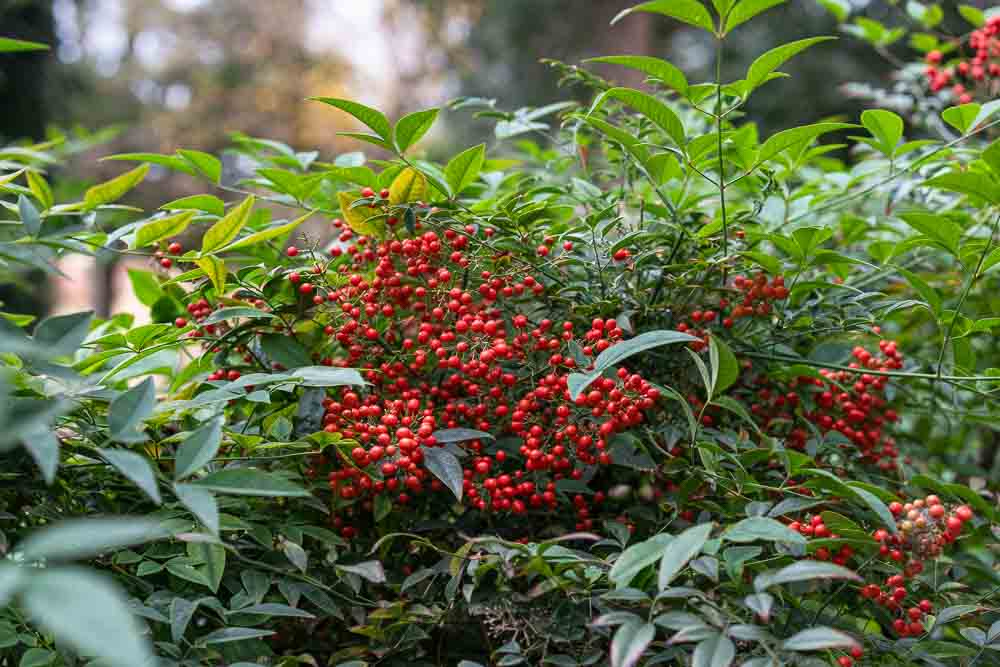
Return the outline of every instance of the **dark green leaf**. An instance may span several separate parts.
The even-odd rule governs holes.
[[[688,82],[683,72],[675,66],[667,61],[655,57],[631,55],[624,55],[620,56],[608,56],[588,59],[583,62],[595,62],[620,65],[643,72],[649,76],[658,80],[668,87],[675,90],[682,95],[686,96],[688,88]]]
[[[81,654],[100,657],[103,664],[113,667],[134,667],[141,665],[153,664],[155,660],[140,625],[135,621],[124,596],[103,578],[88,570],[76,568],[43,569],[33,576],[22,594],[22,602],[29,615],[45,629]]]
[[[665,345],[695,341],[699,339],[681,332],[670,330],[661,330],[644,333],[631,339],[616,344],[599,354],[594,363],[594,369],[586,374],[574,373],[569,376],[568,386],[571,399],[575,400],[582,392],[588,386],[608,369],[620,363],[629,357],[646,350]]]
[[[398,121],[394,130],[394,137],[396,146],[400,154],[404,152],[426,134],[433,124],[437,117],[440,109],[434,108],[415,112],[405,116]]]
[[[356,102],[349,100],[327,97],[314,97],[309,99],[327,104],[346,112],[361,122],[374,132],[385,142],[391,141],[392,131],[389,121],[381,112]]]
[[[227,468],[212,473],[191,483],[195,486],[225,494],[257,496],[273,496],[304,497],[310,495],[307,491],[277,475],[252,468]]]
[[[156,478],[152,468],[146,458],[136,453],[123,449],[99,449],[100,454],[120,472],[137,486],[158,505],[162,502]]]
[[[666,589],[677,575],[685,568],[689,561],[699,553],[710,535],[713,527],[711,523],[706,523],[686,529],[666,545],[660,563],[658,586],[660,590]]]
[[[155,385],[152,377],[147,377],[143,382],[116,397],[110,404],[108,416],[108,427],[112,439],[124,442],[134,442],[146,440],[146,436],[139,430],[142,423],[152,412],[155,402]]]
[[[193,432],[182,442],[177,451],[175,466],[175,479],[179,480],[198,471],[215,457],[221,443],[223,417],[216,417]]]
[[[462,467],[455,455],[442,448],[433,448],[425,447],[421,449],[423,454],[425,467],[433,474],[455,495],[456,499],[461,500],[463,491],[463,474]]]
[[[703,4],[697,0],[656,0],[649,2],[645,2],[622,11],[612,19],[611,26],[625,17],[636,12],[654,13],[670,17],[713,33],[715,32],[715,27],[711,16]]]

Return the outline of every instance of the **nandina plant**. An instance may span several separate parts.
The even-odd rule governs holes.
[[[106,664],[569,665],[988,664],[997,650],[994,462],[985,458],[996,421],[995,288],[1000,217],[1000,146],[988,143],[997,107],[972,103],[943,112],[958,137],[907,139],[904,120],[890,110],[868,109],[859,120],[788,128],[762,140],[744,114],[757,88],[780,92],[781,64],[807,48],[835,49],[815,38],[775,47],[758,58],[740,81],[693,83],[674,65],[655,58],[614,54],[593,62],[639,70],[650,77],[647,90],[618,87],[584,68],[555,63],[592,101],[505,112],[481,100],[456,100],[449,108],[497,119],[495,150],[479,144],[441,162],[423,159],[419,145],[442,111],[428,108],[392,122],[377,110],[338,97],[313,99],[367,128],[346,135],[377,150],[327,157],[239,134],[222,158],[194,150],[110,156],[141,165],[67,203],[56,203],[44,170],[50,145],[9,151],[1,180],[9,217],[1,254],[11,262],[43,267],[65,252],[115,252],[148,262],[129,276],[153,323],[81,313],[40,321],[4,314],[4,436],[19,487],[4,495],[11,523],[0,650],[29,664],[74,664],[75,656],[99,656]],[[652,12],[712,34],[721,71],[727,34],[778,3],[771,0],[658,0],[621,13]],[[178,200],[109,231],[120,200],[155,167],[203,179],[210,191]],[[89,559],[92,571],[61,563]],[[850,143],[819,145],[830,134]],[[98,601],[108,620],[92,620]]]

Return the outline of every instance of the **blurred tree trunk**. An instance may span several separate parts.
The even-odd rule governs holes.
[[[44,83],[52,56],[51,52],[28,52],[24,53],[5,54],[0,60],[0,97],[3,101],[0,113],[0,135],[9,139],[26,138],[43,140],[48,116],[44,102],[45,88]],[[0,3],[0,25],[5,36],[51,44],[55,42],[55,25],[50,3],[36,0],[9,0]]]
[[[608,27],[612,19],[621,11],[636,4],[633,0],[617,0],[613,2],[601,3],[594,24],[600,38],[596,49],[605,55],[655,55],[655,15],[644,13],[635,13],[612,27]],[[641,88],[646,77],[643,73],[629,68],[615,67],[613,77],[616,82],[628,87]]]

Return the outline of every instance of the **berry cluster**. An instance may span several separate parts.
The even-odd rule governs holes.
[[[855,347],[852,354],[855,360],[848,365],[848,369],[834,370],[821,369],[818,377],[802,376],[783,381],[764,374],[747,377],[742,386],[745,392],[753,392],[747,399],[750,411],[763,431],[775,437],[783,437],[789,447],[803,450],[809,437],[808,429],[796,425],[796,417],[800,415],[817,426],[824,433],[835,431],[843,435],[860,454],[861,460],[887,471],[896,468],[899,451],[895,440],[884,432],[886,426],[900,419],[884,395],[890,378],[879,373],[902,368],[903,357],[895,342],[883,339],[879,343],[880,354],[874,354],[862,347]],[[850,446],[845,442],[840,448],[847,450]]]
[[[378,241],[343,230],[333,264],[310,273],[289,272],[286,277],[316,306],[310,314],[328,339],[321,364],[360,368],[373,391],[338,390],[324,400],[323,430],[357,443],[343,459],[315,458],[307,474],[316,477],[324,472],[341,505],[385,494],[404,506],[426,491],[446,491],[426,467],[426,450],[441,446],[435,434],[445,429],[473,429],[504,437],[504,448],[474,434],[452,444],[450,451],[461,455],[463,501],[479,511],[524,513],[532,509],[553,510],[560,502],[555,482],[562,478],[581,479],[589,466],[609,464],[608,442],[613,435],[642,423],[661,395],[644,378],[621,367],[614,378],[597,378],[576,400],[569,400],[568,375],[592,364],[594,357],[623,339],[624,333],[615,320],[595,319],[585,332],[578,332],[572,322],[533,321],[519,309],[519,300],[545,293],[541,281],[510,265],[502,255],[489,258],[490,269],[474,273],[467,250],[480,231],[470,228],[420,232],[413,238]],[[579,495],[572,499],[580,530],[593,527],[588,500]],[[342,524],[341,534],[354,535],[356,526]],[[597,493],[590,502],[600,505],[605,494]],[[296,256],[299,251],[292,246],[285,255]]]
[[[974,54],[972,58],[955,60],[944,65],[944,54],[939,50],[930,51],[926,57],[927,66],[924,71],[931,91],[938,92],[946,90],[961,104],[969,103],[978,98],[991,99],[995,97],[1000,83],[1000,16],[994,16],[981,28],[970,33],[967,45]]]
[[[734,277],[732,284],[733,289],[742,296],[734,301],[722,297],[718,302],[718,311],[710,308],[693,310],[687,315],[690,321],[682,320],[675,329],[703,339],[689,344],[694,351],[701,351],[707,347],[709,338],[708,328],[718,321],[726,329],[732,328],[739,319],[749,317],[768,317],[772,311],[772,302],[786,299],[789,293],[782,276],[774,276],[769,280],[765,273],[759,272],[753,278],[740,275]]]
[[[974,513],[967,505],[961,505],[949,510],[935,494],[922,499],[915,499],[904,504],[894,501],[888,507],[897,520],[895,534],[881,528],[872,534],[879,543],[879,555],[901,571],[886,577],[883,587],[873,582],[863,586],[859,594],[898,615],[893,622],[893,628],[899,636],[917,636],[924,632],[923,617],[934,610],[930,600],[922,599],[915,603],[906,603],[910,593],[905,584],[907,580],[919,575],[924,570],[924,563],[940,556],[946,546],[954,542],[961,535],[964,524],[973,518]]]
[[[167,245],[166,251],[159,248],[155,251],[153,257],[160,266],[165,269],[170,269],[173,265],[173,259],[166,255],[179,255],[184,251],[182,246],[178,241],[173,241]]]

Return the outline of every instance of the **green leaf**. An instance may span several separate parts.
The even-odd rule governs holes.
[[[677,146],[683,148],[685,144],[685,131],[681,120],[669,107],[651,95],[629,88],[618,87],[607,90],[596,99],[592,106],[592,111],[599,109],[607,98],[617,99],[636,110],[651,120],[665,132]]]
[[[104,183],[91,187],[85,192],[84,201],[84,207],[89,210],[118,200],[142,181],[148,172],[149,168],[148,164],[144,164],[136,168]]]
[[[155,386],[152,377],[147,377],[143,382],[116,397],[110,404],[108,416],[108,423],[109,433],[112,439],[123,442],[139,442],[145,440],[146,436],[139,429],[143,421],[151,414],[155,404]]]
[[[427,193],[427,180],[421,173],[412,168],[407,167],[394,178],[389,188],[389,203],[397,205],[421,200]]]
[[[220,522],[217,502],[213,494],[208,490],[189,484],[174,484],[174,492],[178,499],[213,535],[219,532]]]
[[[713,527],[711,523],[706,523],[686,529],[666,545],[660,563],[658,582],[659,591],[666,589],[674,579],[701,550],[711,533]]]
[[[87,559],[105,553],[159,539],[166,535],[158,521],[129,517],[74,519],[61,521],[33,532],[17,546],[26,561],[45,560],[49,562]]]
[[[449,161],[444,170],[445,178],[453,196],[458,196],[462,191],[476,180],[482,168],[485,158],[486,144],[479,144],[463,151]]]
[[[1000,177],[1000,139],[994,141],[986,148],[982,151],[981,158],[990,168],[999,179]]]
[[[18,212],[21,220],[29,236],[38,236],[40,231],[42,222],[39,212],[29,198],[22,194],[18,196]]]
[[[176,155],[167,155],[155,153],[141,152],[135,153],[126,153],[107,156],[101,159],[103,161],[107,160],[138,161],[165,167],[173,170],[182,172],[192,176],[197,176],[197,171],[192,165],[182,158]]]
[[[338,563],[337,568],[343,571],[355,574],[372,583],[383,583],[387,580],[384,568],[381,562],[372,560],[351,564],[342,564]]]
[[[765,11],[783,3],[788,0],[740,0],[729,14],[725,22],[724,33],[728,33],[736,27]]]
[[[649,539],[631,546],[619,555],[609,573],[608,578],[619,588],[627,586],[638,573],[661,558],[665,547],[674,539],[671,535],[663,534],[658,534]]]
[[[34,196],[42,206],[44,211],[50,209],[54,204],[54,193],[45,178],[35,171],[29,171],[25,174],[30,189]]]
[[[834,649],[849,650],[860,646],[859,642],[851,636],[828,627],[819,626],[800,631],[782,643],[782,650],[799,651],[810,651]]]
[[[160,210],[190,210],[203,211],[210,214],[222,217],[225,212],[225,205],[222,199],[212,195],[204,194],[200,194],[177,199],[160,206]]]
[[[463,490],[463,471],[460,463],[454,454],[442,448],[424,447],[420,449],[424,457],[424,466],[436,477],[454,494],[457,500],[461,501]]]
[[[711,33],[715,33],[715,27],[711,16],[703,4],[697,0],[655,0],[640,4],[624,10],[614,17],[611,22],[611,26],[629,15],[636,12],[654,13],[670,17],[691,25],[701,28]]]
[[[272,319],[277,317],[275,314],[254,308],[237,306],[231,307],[221,308],[199,322],[203,325],[212,324],[236,318],[261,319]]]
[[[432,435],[438,443],[446,443],[463,442],[473,440],[496,439],[492,434],[479,430],[464,428],[453,428],[434,431]]]
[[[59,568],[40,571],[32,576],[22,595],[22,602],[29,615],[47,631],[82,655],[99,657],[107,667],[132,667],[154,663],[155,659],[139,623],[135,621],[125,598],[117,588],[106,579],[82,568]]]
[[[571,399],[575,400],[582,392],[588,386],[610,368],[620,363],[629,357],[649,349],[671,344],[691,342],[700,340],[692,336],[681,332],[670,330],[661,330],[644,333],[628,340],[615,344],[599,354],[594,363],[594,369],[586,374],[573,373],[569,375],[568,384]]]
[[[589,116],[573,116],[579,119],[597,129],[619,144],[642,165],[648,165],[650,158],[648,150],[637,139],[627,132],[605,121],[588,115]]]
[[[284,237],[292,232],[313,215],[312,211],[286,224],[258,231],[228,244],[219,251],[221,253],[254,246],[272,239]]]
[[[182,442],[177,451],[175,466],[175,480],[179,480],[198,471],[215,457],[221,443],[223,421],[222,417],[216,417],[193,432]]]
[[[176,597],[171,601],[170,608],[170,615],[171,637],[175,643],[180,643],[195,612],[200,604],[200,599],[192,602],[180,597]]]
[[[939,313],[942,306],[942,299],[937,290],[932,287],[916,274],[900,267],[898,270],[907,280],[924,300],[934,313]]]
[[[192,165],[202,174],[207,177],[214,183],[219,183],[221,179],[222,165],[219,159],[212,155],[201,151],[184,149],[180,149],[176,151],[180,156]]]
[[[392,130],[389,122],[385,115],[374,109],[353,101],[328,97],[313,97],[308,99],[324,103],[346,112],[368,127],[385,142],[391,142]]]
[[[301,386],[318,387],[361,386],[367,384],[360,374],[356,369],[344,368],[337,368],[322,366],[306,366],[298,368],[292,373],[293,377],[302,379]]]
[[[871,492],[861,487],[859,483],[853,483],[849,482],[847,485],[855,495],[867,504],[879,517],[887,528],[893,533],[897,532],[895,519],[883,501]]]
[[[757,576],[754,582],[755,589],[759,592],[763,591],[775,585],[818,579],[843,579],[858,582],[864,581],[854,571],[832,563],[810,560],[801,560],[779,570],[766,572]]]
[[[279,476],[253,468],[227,468],[212,473],[191,483],[195,486],[225,494],[272,497],[306,497],[310,495],[307,491]]]
[[[607,56],[588,59],[583,62],[594,62],[619,65],[640,71],[661,82],[667,87],[675,90],[683,96],[687,95],[689,85],[686,77],[680,69],[665,60],[648,56],[622,55],[620,56]]]
[[[272,631],[252,628],[232,627],[217,630],[206,635],[196,640],[196,645],[212,645],[253,639],[270,636],[276,633]]]
[[[745,519],[727,528],[722,534],[722,538],[729,541],[741,543],[761,540],[791,544],[805,545],[807,541],[804,536],[778,521],[770,518],[757,516]]]
[[[340,205],[342,216],[352,230],[362,235],[381,237],[384,232],[384,222],[379,219],[379,210],[361,205],[353,208],[352,204],[360,198],[360,191],[338,192],[338,201]]]
[[[411,146],[424,136],[434,123],[439,113],[439,109],[435,108],[415,112],[405,116],[398,121],[394,130],[394,137],[397,150],[402,154]]]
[[[962,227],[946,217],[923,212],[908,212],[898,214],[909,226],[939,243],[957,256],[959,252],[959,244],[963,231]]]
[[[207,255],[196,260],[195,263],[205,274],[210,280],[218,295],[222,295],[225,290],[227,275],[227,269],[225,263],[222,259],[212,255]]]
[[[182,213],[153,219],[143,225],[136,231],[135,240],[135,247],[145,247],[179,234],[186,230],[196,215],[192,210]]]
[[[305,366],[310,366],[311,360],[308,353],[301,343],[291,337],[281,334],[267,334],[260,337],[262,350],[270,361],[279,363],[287,369],[293,369]]]
[[[799,53],[816,44],[836,39],[835,37],[824,36],[804,39],[785,44],[768,51],[753,61],[746,74],[747,92],[751,91],[766,82],[771,74],[779,67],[788,60]]]
[[[727,637],[719,632],[697,643],[692,658],[692,667],[729,667],[732,663],[736,656],[736,648],[734,643]]]
[[[938,188],[980,198],[991,204],[1000,203],[1000,185],[996,179],[982,173],[969,171],[953,171],[928,180],[924,182],[925,186]]]
[[[966,104],[950,107],[944,110],[941,114],[942,119],[952,127],[964,134],[974,127],[974,123],[978,116],[981,108],[980,104],[972,102]]]
[[[958,6],[957,11],[967,22],[978,28],[983,27],[986,21],[985,15],[983,11],[971,5],[964,4]]]
[[[299,544],[285,539],[282,543],[282,550],[287,558],[297,569],[303,573],[307,572],[308,560],[308,554]]]
[[[33,336],[35,343],[44,348],[56,356],[70,355],[76,352],[88,334],[94,314],[91,310],[72,314],[51,316],[44,319],[37,325]]]
[[[60,443],[53,430],[47,427],[26,435],[23,440],[24,447],[35,462],[41,472],[46,484],[50,485],[54,482],[59,460],[59,447]]]
[[[254,196],[250,195],[242,202],[207,230],[202,241],[202,254],[207,254],[220,249],[232,242],[246,224],[248,220],[255,201]]]
[[[49,50],[50,46],[46,44],[32,41],[21,40],[4,37],[0,37],[0,53],[21,52],[30,51]]]
[[[878,142],[880,151],[889,157],[893,154],[903,135],[904,123],[901,117],[890,111],[879,109],[865,110],[861,115],[862,124]]]
[[[712,371],[712,388],[711,395],[715,396],[723,392],[737,381],[739,374],[739,365],[734,354],[727,344],[719,336],[711,336],[710,341],[710,351]]]
[[[98,449],[101,455],[120,472],[137,486],[158,505],[162,502],[154,472],[147,459],[139,454],[122,449]]]
[[[18,663],[18,667],[45,667],[52,664],[58,655],[51,650],[39,648],[31,648],[25,652]]]
[[[259,604],[234,610],[229,614],[244,614],[259,615],[271,617],[286,617],[311,619],[316,617],[304,610],[278,603],[262,603]]]
[[[152,307],[158,300],[165,295],[155,274],[149,271],[142,270],[138,269],[128,268],[127,272],[132,287],[133,293],[142,304],[148,307]]]
[[[639,619],[634,619],[621,625],[615,632],[610,649],[611,667],[632,667],[637,664],[644,652],[655,636],[656,630],[655,626]]]
[[[776,133],[767,139],[761,147],[756,163],[764,162],[790,148],[813,140],[825,133],[857,127],[856,125],[843,123],[819,123],[810,125],[793,128]]]

